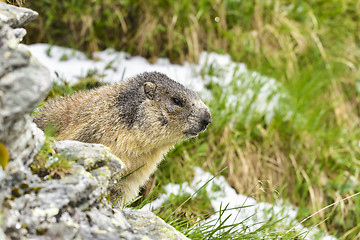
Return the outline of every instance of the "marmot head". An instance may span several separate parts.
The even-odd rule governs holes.
[[[193,137],[204,131],[211,122],[211,115],[208,107],[204,104],[196,93],[177,82],[169,78],[164,74],[156,72],[146,72],[135,77],[129,80],[127,85],[130,89],[125,93],[120,94],[118,101],[118,107],[123,108],[119,111],[123,114],[122,118],[126,119],[128,127],[144,131],[149,135],[149,137],[153,136],[156,140],[171,143],[175,143],[188,138]]]

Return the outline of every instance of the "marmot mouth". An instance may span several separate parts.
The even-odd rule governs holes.
[[[187,136],[196,137],[199,133],[198,132],[186,131],[188,132],[184,132]]]
[[[200,133],[198,132],[186,131],[187,132],[183,132],[189,137],[195,137]]]
[[[201,129],[191,129],[187,131],[183,132],[189,137],[193,137],[197,136],[201,133],[205,131],[207,128],[207,124],[206,126],[202,126]]]

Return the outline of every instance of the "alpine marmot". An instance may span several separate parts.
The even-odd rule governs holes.
[[[168,150],[181,141],[195,136],[204,131],[211,122],[211,115],[208,108],[201,100],[196,93],[177,82],[158,72],[146,72],[121,83],[106,85],[97,89],[86,91],[82,91],[66,97],[59,97],[49,101],[41,107],[35,117],[35,123],[43,130],[47,125],[52,124],[58,128],[57,140],[75,140],[88,143],[98,143],[106,146],[126,164],[123,176],[127,176],[115,188],[111,189],[110,197],[113,202],[120,195],[121,199],[117,201],[118,208],[138,195],[139,188],[144,185],[150,176],[154,172]]]

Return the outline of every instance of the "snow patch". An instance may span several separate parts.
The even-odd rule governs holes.
[[[241,227],[240,231],[252,232],[256,230],[271,219],[282,219],[276,225],[279,231],[284,231],[298,224],[296,217],[298,209],[295,207],[281,200],[274,204],[263,202],[258,202],[253,198],[239,194],[229,185],[223,176],[216,177],[198,167],[194,168],[195,175],[191,183],[185,182],[181,184],[169,184],[165,186],[166,193],[162,194],[154,201],[144,206],[144,209],[154,210],[160,208],[163,203],[172,195],[179,196],[186,194],[194,195],[195,199],[197,190],[203,187],[206,191],[207,196],[210,200],[212,206],[217,213],[211,216],[205,221],[213,223],[217,223],[226,221],[227,224],[231,224],[242,223],[238,226]],[[319,229],[315,228],[309,229],[302,226],[303,225],[297,225],[296,230],[306,235],[306,239],[316,239],[335,240],[335,237],[328,235],[322,235]],[[220,211],[222,221],[217,221],[220,216]]]

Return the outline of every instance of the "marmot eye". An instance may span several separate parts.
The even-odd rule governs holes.
[[[183,105],[181,100],[177,98],[174,97],[172,98],[171,99],[174,104],[182,107]]]

